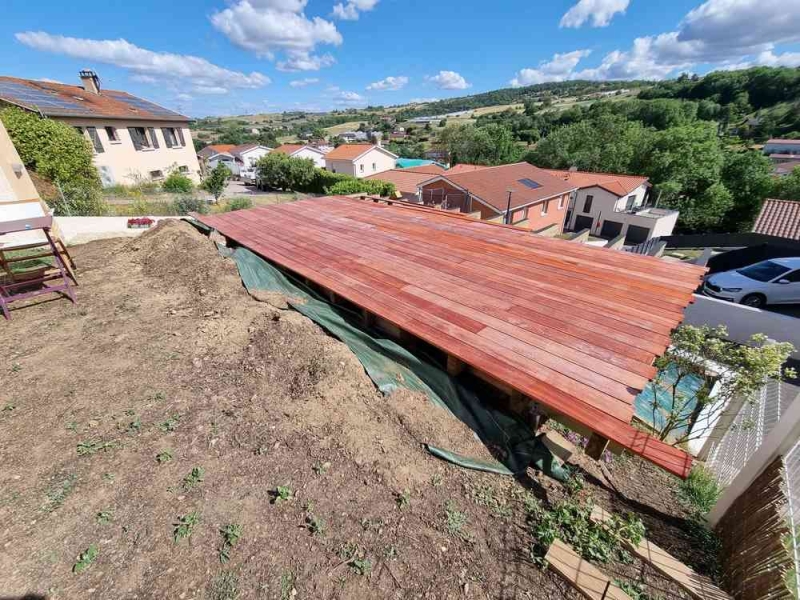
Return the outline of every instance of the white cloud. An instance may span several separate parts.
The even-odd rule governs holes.
[[[190,102],[193,100],[193,96],[189,94],[185,93],[180,93],[176,95],[176,100],[184,102]]]
[[[198,93],[209,93],[207,90],[216,90],[211,93],[224,93],[231,89],[241,88],[248,89],[260,88],[270,83],[270,79],[261,73],[253,72],[248,74],[220,67],[202,58],[195,56],[153,51],[141,48],[122,39],[114,40],[98,40],[74,38],[40,32],[27,31],[15,34],[16,39],[24,45],[38,50],[61,54],[75,58],[113,65],[131,71],[131,79],[144,83],[167,83],[171,85],[186,82]]]
[[[336,46],[342,44],[343,38],[333,23],[319,17],[308,18],[303,12],[308,0],[236,0],[231,6],[211,16],[212,25],[226,36],[236,46],[255,53],[259,57],[274,59],[276,52],[286,52],[287,60],[278,63],[279,70],[288,71],[315,70],[335,63],[331,55],[320,56],[312,54],[318,45],[326,44]]]
[[[563,81],[569,78],[574,69],[580,61],[592,52],[589,50],[577,50],[567,53],[555,54],[550,61],[542,61],[537,68],[526,68],[519,71],[514,79],[509,82],[513,87],[519,87],[533,85],[551,81]]]
[[[336,62],[333,56],[329,54],[321,55],[313,55],[302,52],[290,52],[287,56],[287,60],[278,62],[275,67],[280,71],[287,72],[310,71],[315,71],[332,65]]]
[[[615,14],[619,13],[624,14],[629,4],[629,0],[579,0],[577,4],[571,7],[563,16],[560,22],[560,27],[578,28],[590,20],[593,27],[605,27],[609,25]]]
[[[305,78],[298,80],[294,80],[289,83],[290,87],[297,88],[302,88],[319,83],[320,80],[317,78]]]
[[[366,98],[355,92],[351,91],[340,91],[334,95],[334,102],[339,105],[352,106],[361,106],[366,105]]]
[[[786,3],[782,0],[708,0],[684,16],[676,30],[653,36],[636,38],[628,50],[613,50],[605,56],[599,66],[569,73],[566,79],[593,79],[602,80],[625,79],[661,79],[697,66],[709,65],[716,69],[733,69],[756,65],[795,66],[800,63],[800,52],[775,52],[776,44],[800,42],[800,1]]]
[[[409,104],[424,104],[429,103],[436,102],[440,100],[439,98],[431,97],[427,98],[423,97],[413,98],[409,100]]]
[[[366,89],[370,91],[396,91],[401,89],[407,85],[409,81],[409,78],[405,76],[389,76],[382,80],[374,82],[366,86]]]
[[[358,20],[360,12],[365,12],[373,10],[379,0],[348,0],[347,4],[341,3],[334,5],[332,15],[336,18],[344,20]]]
[[[436,76],[428,76],[424,79],[433,83],[441,89],[450,90],[461,90],[469,88],[471,85],[458,72],[441,70]]]

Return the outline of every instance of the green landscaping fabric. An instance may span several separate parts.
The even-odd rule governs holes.
[[[527,425],[520,420],[484,405],[473,391],[460,384],[440,368],[408,351],[394,341],[362,329],[360,325],[360,316],[342,307],[331,305],[303,283],[287,275],[243,246],[232,250],[220,246],[220,252],[236,261],[242,281],[249,292],[263,291],[278,292],[286,296],[291,307],[312,320],[348,346],[358,358],[369,376],[381,392],[386,395],[401,387],[426,394],[433,403],[448,410],[476,433],[482,442],[503,458],[501,462],[472,459],[432,446],[427,447],[431,453],[463,467],[510,475],[524,472],[532,461],[540,468],[550,461],[541,459],[543,445],[538,442]],[[548,465],[544,472],[551,471]]]

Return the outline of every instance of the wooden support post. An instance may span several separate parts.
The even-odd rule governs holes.
[[[338,299],[337,295],[332,291],[326,289],[325,291],[325,295],[326,295],[330,304],[336,304]]]
[[[369,329],[374,327],[375,323],[375,315],[362,307],[361,312],[361,317],[362,327],[365,329]]]
[[[449,375],[454,377],[460,375],[464,370],[466,366],[465,363],[453,355],[448,354],[447,359],[447,372]]]
[[[585,450],[586,455],[595,460],[599,460],[608,446],[610,440],[592,432]]]

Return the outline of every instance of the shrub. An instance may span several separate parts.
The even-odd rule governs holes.
[[[327,189],[326,193],[334,195],[342,195],[362,193],[384,196],[389,196],[395,192],[395,184],[376,180],[369,180],[352,178],[348,178],[334,184]]]
[[[706,513],[711,510],[716,503],[721,492],[719,485],[711,472],[701,465],[697,465],[690,473],[688,477],[680,483],[678,490],[679,497],[686,503],[701,513]]]
[[[219,163],[207,176],[202,184],[202,188],[211,193],[214,197],[216,203],[224,192],[226,184],[231,175],[231,171],[222,163]]]
[[[179,196],[173,199],[172,206],[176,215],[186,215],[192,212],[196,212],[200,214],[206,214],[208,211],[208,204],[205,199],[188,196]]]
[[[225,212],[229,212],[246,209],[252,208],[253,204],[251,199],[246,197],[235,197],[228,201],[225,207]]]
[[[162,188],[165,192],[176,193],[191,193],[194,187],[193,183],[189,177],[177,171],[172,171],[167,177],[162,184]]]
[[[78,188],[100,190],[100,180],[98,172],[93,163],[93,151],[90,141],[71,126],[59,121],[41,118],[35,114],[16,108],[7,108],[0,111],[0,119],[4,124],[24,164],[38,174],[58,184],[74,186]]]
[[[77,216],[103,216],[108,213],[109,208],[100,191],[99,187],[69,183],[65,183],[58,186],[60,194],[50,200],[56,215]]]

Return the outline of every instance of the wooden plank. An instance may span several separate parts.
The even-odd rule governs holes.
[[[665,576],[671,579],[697,600],[732,600],[731,596],[719,588],[707,577],[699,574],[644,537],[639,544],[635,545],[626,540],[622,540],[629,550],[641,559],[651,565]],[[600,524],[606,524],[611,518],[611,514],[600,507],[595,505],[591,514],[591,519]]]
[[[682,309],[703,270],[666,266],[650,259],[567,244],[558,240],[530,241],[529,236],[504,226],[491,226],[455,215],[334,198],[319,199],[199,218],[204,222],[267,258],[322,287],[408,336],[423,339],[473,370],[541,404],[543,410],[585,427],[682,477],[687,475],[692,460],[684,453],[630,427],[634,395],[654,373],[651,360],[669,344],[668,332],[680,322]],[[651,306],[641,300],[658,296]]]
[[[581,557],[569,546],[557,538],[551,545],[545,557],[549,567],[563,577],[572,587],[589,600],[631,600],[629,596],[609,579],[602,571]]]

